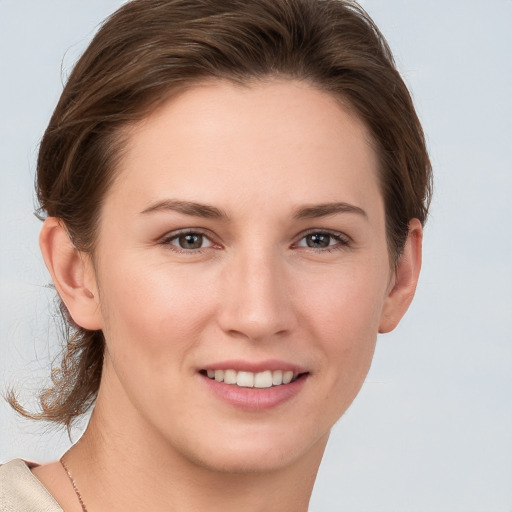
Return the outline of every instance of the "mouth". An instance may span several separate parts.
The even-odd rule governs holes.
[[[239,371],[232,369],[204,369],[199,372],[207,378],[230,385],[245,388],[257,388],[261,389],[288,385],[307,375],[308,372],[299,373],[289,370],[266,370],[258,372],[243,371]]]

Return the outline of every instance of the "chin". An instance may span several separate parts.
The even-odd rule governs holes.
[[[193,449],[188,449],[181,447],[181,454],[194,464],[208,470],[222,473],[243,474],[269,473],[282,470],[300,463],[304,460],[308,460],[312,457],[320,461],[328,439],[329,432],[321,436],[312,436],[307,438],[302,435],[293,436],[288,429],[284,433],[273,435],[261,428],[260,431],[236,436],[214,436],[206,443],[206,439],[194,445]]]

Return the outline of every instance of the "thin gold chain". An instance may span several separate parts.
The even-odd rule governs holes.
[[[82,512],[87,512],[87,509],[75,482],[71,474],[64,461],[64,455],[60,458],[60,462],[66,473],[73,487],[75,493],[77,497],[82,508]]]

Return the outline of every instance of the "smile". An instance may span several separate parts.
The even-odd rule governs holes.
[[[206,375],[211,379],[219,382],[240,387],[251,388],[269,388],[275,386],[279,386],[288,384],[296,380],[301,375],[289,370],[267,370],[255,373],[248,371],[237,371],[233,369],[219,370],[210,369],[205,371]]]

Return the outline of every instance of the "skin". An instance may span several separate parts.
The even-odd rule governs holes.
[[[331,429],[356,396],[369,369],[378,333],[394,329],[413,297],[421,262],[421,224],[412,219],[406,247],[396,269],[391,265],[386,240],[384,206],[378,183],[378,161],[365,125],[331,96],[301,82],[272,80],[241,87],[225,82],[204,83],[177,94],[141,123],[130,128],[130,139],[115,181],[104,201],[96,250],[92,257],[75,251],[58,219],[48,218],[41,233],[41,248],[52,277],[75,322],[88,329],[103,329],[107,345],[103,377],[94,413],[84,436],[69,452],[66,459],[89,510],[179,510],[306,511],[317,470]],[[200,371],[216,362],[234,359],[253,362],[277,360],[301,367],[306,374],[300,391],[279,406],[250,412],[225,402],[210,392]],[[57,462],[33,471],[68,511],[81,510],[67,478]],[[223,213],[211,218],[196,210],[176,211],[176,201],[209,205]],[[198,249],[180,248],[179,231],[187,228],[203,238]],[[349,205],[334,212],[317,206],[335,203]]]

